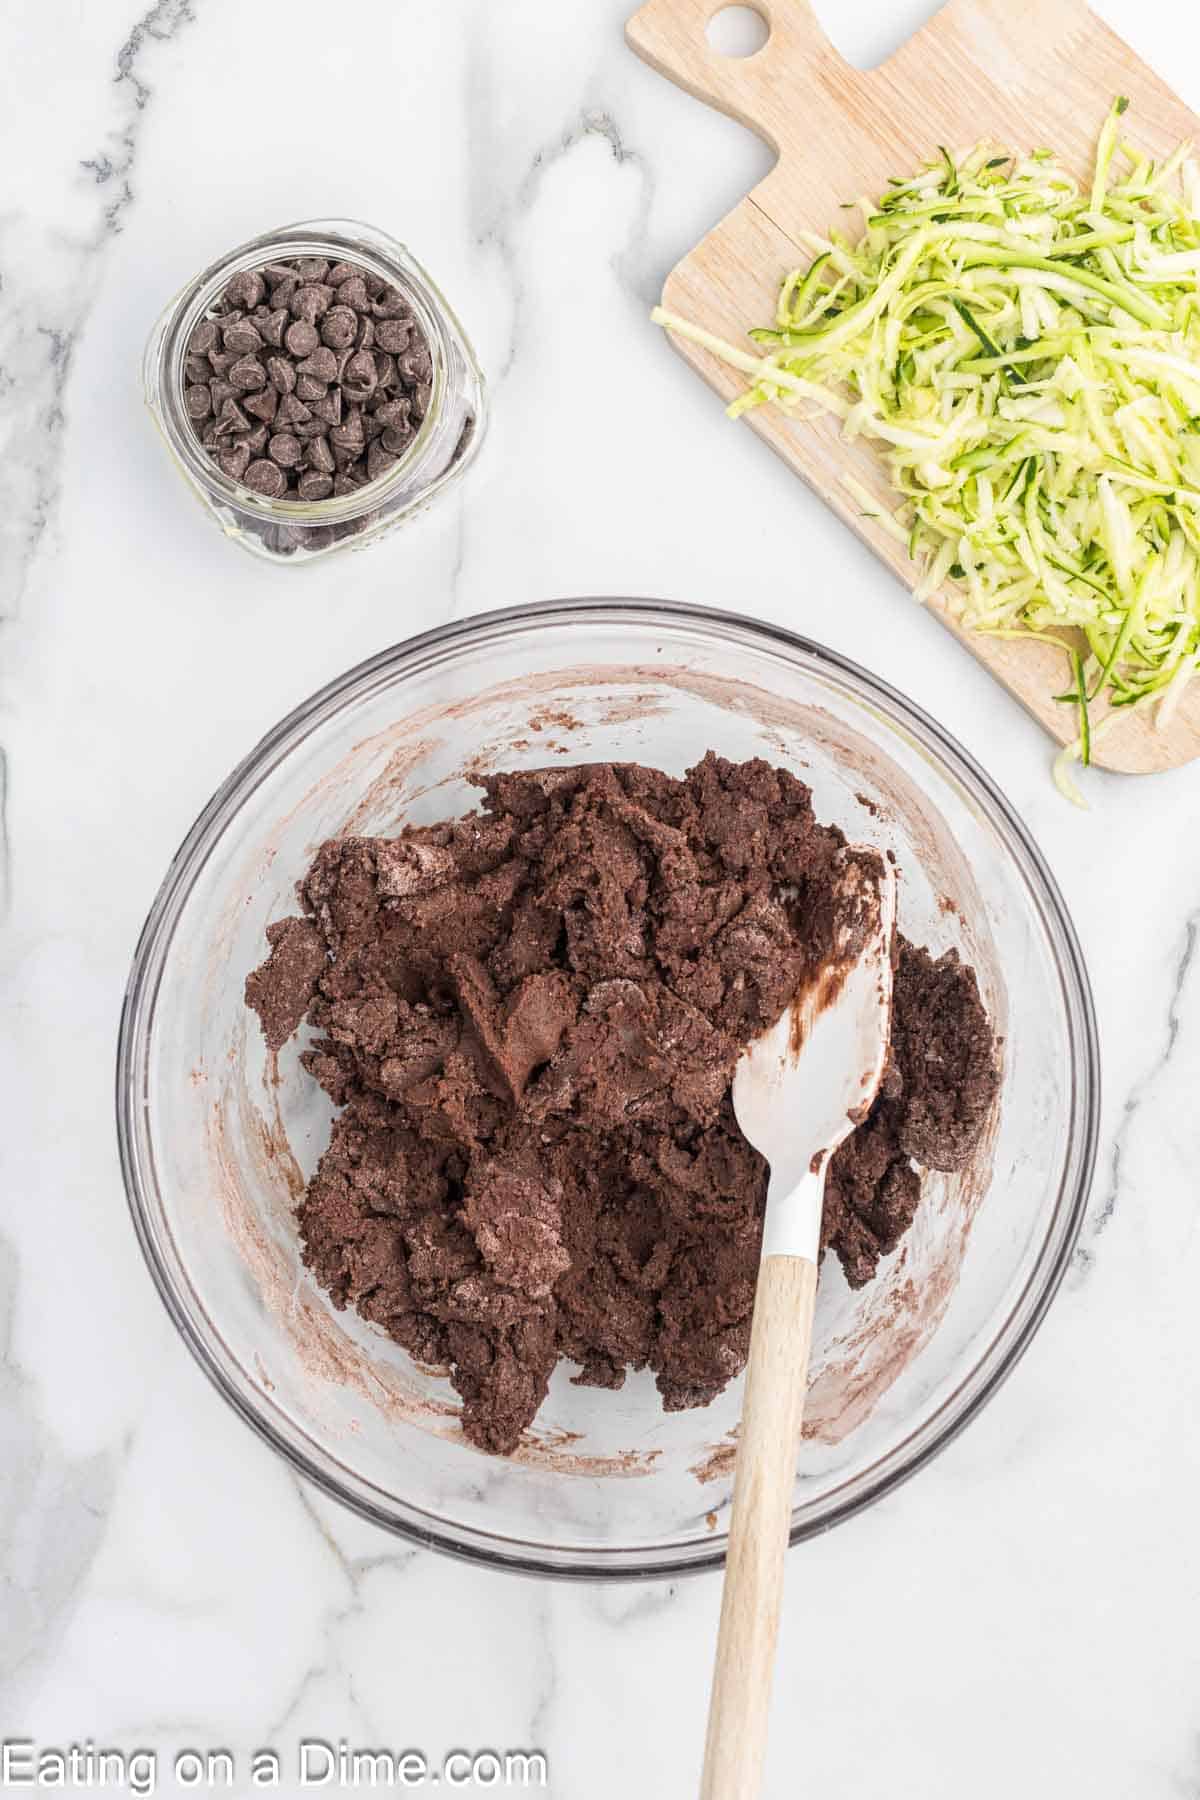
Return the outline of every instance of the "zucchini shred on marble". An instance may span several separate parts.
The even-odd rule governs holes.
[[[1092,742],[1114,714],[1153,703],[1157,725],[1165,726],[1200,661],[1200,170],[1187,143],[1157,164],[1124,138],[1119,98],[1101,128],[1090,189],[1082,190],[1047,149],[1016,156],[984,142],[957,157],[944,150],[912,179],[895,181],[877,205],[861,200],[862,235],[795,233],[814,258],[782,283],[774,325],[749,331],[757,353],[733,346],[660,307],[653,319],[746,373],[750,385],[728,410],[732,417],[765,402],[835,414],[846,437],[876,439],[900,506],[889,513],[850,476],[846,487],[919,564],[918,600],[944,589],[962,622],[983,633],[1061,643],[1071,674],[1059,700],[1076,714],[1076,737],[1055,763],[1055,779],[1066,796],[1082,803],[1068,765],[1090,760]],[[1108,716],[1094,725],[1089,708],[1101,699]]]

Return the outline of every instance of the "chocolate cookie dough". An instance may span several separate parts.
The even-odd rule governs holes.
[[[571,767],[484,778],[482,812],[387,839],[341,838],[325,844],[300,888],[303,915],[270,927],[271,954],[246,987],[273,1051],[306,1019],[318,1035],[301,1060],[341,1110],[299,1211],[305,1260],[338,1306],[352,1305],[424,1362],[450,1366],[468,1438],[489,1451],[510,1452],[535,1414],[560,1356],[578,1364],[577,1382],[619,1388],[628,1368],[652,1368],[666,1409],[706,1404],[745,1365],[766,1185],[766,1165],[739,1132],[729,1094],[739,1050],[779,1015],[831,943],[834,881],[852,853],[838,830],[817,823],[805,785],[759,760],[734,765],[710,753],[683,781],[633,764]],[[899,939],[891,1055],[880,1099],[831,1166],[822,1238],[855,1285],[867,1281],[912,1221],[924,1166],[958,1169],[981,1136],[999,1083],[995,1047],[973,974],[951,951],[938,960]]]

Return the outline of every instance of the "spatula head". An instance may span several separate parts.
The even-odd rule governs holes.
[[[732,1091],[735,1113],[744,1135],[771,1165],[771,1195],[792,1190],[808,1173],[823,1173],[826,1160],[868,1112],[876,1096],[886,1060],[892,1000],[892,949],[896,909],[896,879],[890,863],[851,851],[837,886],[832,951],[775,1025],[746,1048],[737,1064]]]

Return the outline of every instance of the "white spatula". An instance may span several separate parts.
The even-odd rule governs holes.
[[[825,1177],[831,1156],[874,1102],[886,1058],[892,995],[891,951],[896,909],[895,875],[885,862],[878,877],[851,861],[842,880],[832,960],[772,1028],[745,1050],[735,1072],[733,1098],[740,1129],[770,1164],[764,1236],[747,1368],[715,1668],[710,1701],[701,1800],[756,1800],[765,1749],[783,1572],[807,1379]]]

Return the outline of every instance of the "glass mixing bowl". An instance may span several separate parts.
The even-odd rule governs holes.
[[[795,1484],[792,1541],[820,1532],[866,1506],[918,1469],[981,1408],[1029,1342],[1066,1268],[1083,1212],[1096,1142],[1099,1073],[1092,1002],[1078,944],[1054,881],[1011,807],[961,748],[901,696],[842,658],[786,632],[732,616],[663,602],[603,600],[533,606],[453,624],[388,650],[332,682],[283,721],[232,774],[195,823],[169,869],[135,953],[117,1053],[119,1146],[134,1223],[155,1282],[186,1343],[230,1404],[296,1469],[368,1518],[418,1542],[509,1569],[589,1577],[664,1576],[715,1566],[723,1556],[740,1382],[704,1409],[664,1415],[649,1374],[630,1375],[620,1392],[574,1387],[561,1364],[533,1428],[514,1459],[491,1459],[464,1442],[446,1372],[422,1368],[374,1328],[332,1306],[301,1264],[293,1206],[327,1139],[330,1104],[286,1046],[276,1083],[242,994],[245,975],[263,959],[265,925],[295,911],[294,885],[323,839],[344,831],[386,833],[472,808],[471,770],[605,759],[638,760],[679,774],[711,748],[733,759],[762,754],[810,783],[818,816],[899,857],[901,928],[936,953],[954,944],[972,963],[1004,1044],[1004,1082],[990,1136],[970,1169],[928,1179],[914,1227],[871,1285],[852,1293],[831,1258],[820,1278],[807,1423]]]

